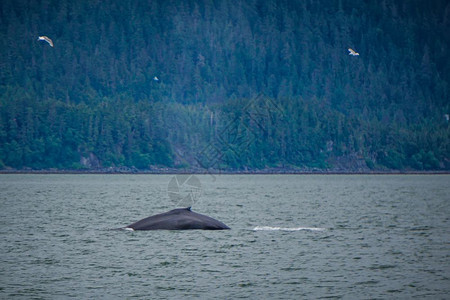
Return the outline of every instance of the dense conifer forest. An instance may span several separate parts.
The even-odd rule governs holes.
[[[328,0],[146,0],[123,1],[109,0],[3,0],[0,4],[0,169],[23,169],[174,168],[182,170],[207,169],[237,171],[273,168],[307,170],[450,170],[450,51],[450,2],[443,0],[388,0],[372,1]],[[54,45],[38,40],[38,36],[49,36]],[[354,49],[360,55],[349,55],[348,47]]]

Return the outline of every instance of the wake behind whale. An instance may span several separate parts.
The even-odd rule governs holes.
[[[281,227],[263,226],[257,226],[252,229],[255,231],[300,231],[304,230],[309,231],[322,231],[326,230],[325,228],[307,227]]]

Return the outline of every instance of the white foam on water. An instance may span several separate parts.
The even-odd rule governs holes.
[[[299,231],[303,230],[312,231],[322,231],[326,230],[325,228],[307,227],[281,227],[263,226],[256,226],[256,227],[252,229],[255,231]]]

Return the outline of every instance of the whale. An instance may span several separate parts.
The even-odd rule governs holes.
[[[154,215],[143,219],[129,225],[124,228],[126,230],[191,230],[195,229],[206,230],[226,230],[231,228],[219,221],[208,216],[197,213],[192,211],[190,206],[186,208],[177,208],[164,213]]]

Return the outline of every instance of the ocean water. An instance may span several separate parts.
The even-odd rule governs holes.
[[[0,175],[0,299],[51,299],[55,298],[100,299],[169,299],[192,298],[316,299],[323,298],[349,299],[398,298],[443,299],[450,298],[450,175],[199,175],[188,177],[168,175]],[[224,231],[137,231],[113,230],[154,214],[167,211],[179,205],[192,205],[192,210],[216,218],[233,229]]]

